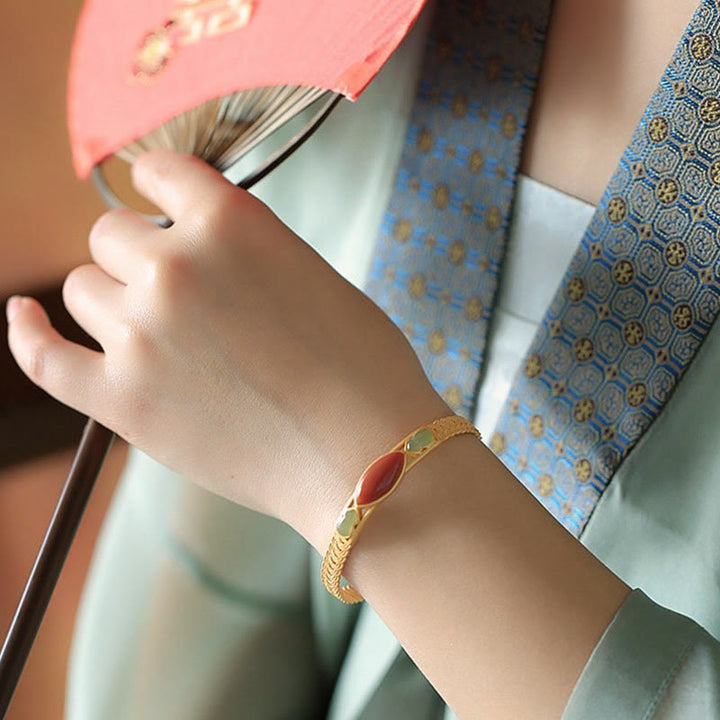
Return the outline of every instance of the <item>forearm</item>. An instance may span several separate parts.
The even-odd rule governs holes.
[[[374,514],[350,555],[345,574],[372,605],[434,686],[461,718],[559,718],[572,689],[591,652],[629,590],[557,522],[481,443],[467,435],[445,442],[411,471],[399,490]]]

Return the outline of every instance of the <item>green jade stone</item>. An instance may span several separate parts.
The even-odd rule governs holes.
[[[356,508],[349,508],[338,522],[336,528],[339,534],[343,537],[349,537],[353,529],[359,520],[359,514]]]
[[[431,430],[427,428],[423,428],[414,434],[412,438],[406,443],[406,451],[413,453],[418,453],[427,449],[435,440],[434,436]]]

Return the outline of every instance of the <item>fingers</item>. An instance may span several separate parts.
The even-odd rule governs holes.
[[[14,297],[7,304],[8,324],[8,342],[10,349],[18,364],[29,379],[60,401],[86,414],[94,416],[98,396],[102,389],[103,367],[103,355],[66,340],[52,327],[45,311],[35,299]]]
[[[96,265],[83,265],[73,270],[68,276],[63,287],[63,298],[66,308],[78,324],[107,350],[117,332],[123,306],[125,286],[110,276]]]
[[[89,238],[89,245],[92,258],[107,274],[121,283],[128,284],[136,277],[140,269],[138,261],[148,257],[156,246],[161,242],[162,230],[130,210],[113,210],[100,217],[91,230]]]
[[[156,205],[174,221],[179,221],[193,213],[198,206],[202,207],[217,200],[220,195],[241,192],[230,183],[217,171],[197,158],[166,151],[154,151],[145,154],[135,161],[132,168],[133,182],[137,190]]]

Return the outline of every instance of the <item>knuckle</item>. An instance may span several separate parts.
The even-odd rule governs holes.
[[[126,355],[131,358],[131,365],[147,366],[152,364],[157,354],[156,348],[157,344],[155,339],[150,331],[145,327],[131,320],[124,320],[118,324],[116,337],[118,338],[120,346],[124,348]]]
[[[69,272],[63,284],[62,291],[64,300],[66,301],[76,296],[81,290],[85,278],[86,278],[89,266],[84,265],[75,268]]]
[[[97,242],[111,232],[113,228],[117,226],[118,221],[129,213],[128,209],[121,208],[110,210],[104,213],[96,220],[91,229],[89,235],[89,241],[92,244]]]
[[[147,284],[155,303],[174,302],[189,288],[195,286],[197,270],[191,257],[177,248],[166,252],[148,261]]]

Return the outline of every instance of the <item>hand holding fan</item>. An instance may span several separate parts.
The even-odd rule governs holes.
[[[94,172],[100,189],[111,204],[118,204],[97,168],[112,153],[130,160],[148,149],[162,147],[196,155],[224,172],[294,117],[316,103],[321,105],[305,128],[267,158],[258,169],[239,184],[247,189],[268,173],[308,137],[343,95],[354,101],[404,37],[424,4],[424,0],[381,0],[369,4],[358,0],[245,0],[89,0],[82,13],[75,38],[69,84],[69,121],[74,167],[81,178]],[[67,481],[0,655],[0,718],[4,717],[113,434],[90,419]]]

